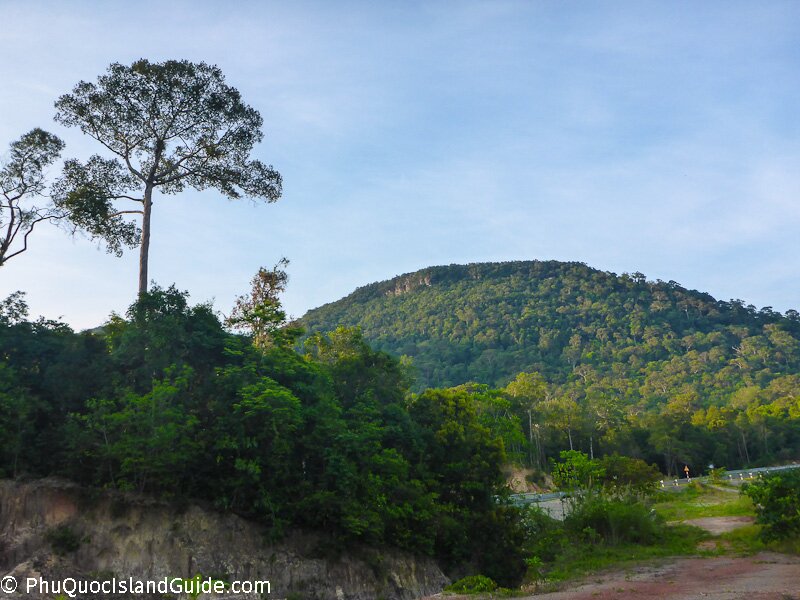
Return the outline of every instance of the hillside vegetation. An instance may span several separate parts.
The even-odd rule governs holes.
[[[301,321],[312,331],[330,331],[341,325],[361,327],[365,337],[376,349],[413,358],[418,388],[451,386],[471,381],[504,386],[519,372],[534,370],[559,383],[585,368],[645,380],[658,389],[656,372],[666,377],[678,371],[693,383],[712,373],[714,380],[704,382],[704,391],[713,392],[737,380],[769,381],[775,374],[796,371],[800,361],[800,318],[795,310],[784,316],[767,308],[759,310],[740,301],[720,302],[707,294],[685,289],[675,282],[649,282],[640,274],[618,276],[576,263],[528,261],[432,267],[360,288],[341,300],[308,312]]]
[[[665,472],[675,473],[686,463],[695,471],[710,462],[730,466],[796,458],[800,354],[800,315],[794,310],[782,315],[768,307],[759,310],[738,300],[724,302],[672,282],[649,282],[642,273],[618,275],[593,269],[581,263],[527,261],[433,267],[360,288],[345,298],[311,311],[301,319],[310,332],[331,330],[339,326],[359,326],[370,345],[396,356],[409,358],[416,377],[415,389],[456,386],[472,381],[492,387],[507,386],[505,396],[513,398],[506,413],[516,415],[524,441],[505,440],[508,449],[518,448],[534,466],[559,449],[578,447],[590,453],[615,451],[656,461]]]
[[[196,501],[261,522],[275,540],[298,528],[322,533],[320,554],[337,555],[357,543],[379,548],[387,546],[434,557],[449,576],[482,575],[501,585],[516,585],[549,560],[542,545],[553,525],[507,502],[502,470],[509,462],[531,466],[535,477],[567,490],[591,490],[564,530],[564,547],[600,547],[614,553],[626,545],[670,544],[664,524],[653,521],[646,500],[663,476],[699,472],[711,462],[729,468],[796,459],[800,445],[799,316],[721,302],[671,283],[649,283],[640,275],[616,277],[578,264],[530,262],[435,268],[358,290],[352,297],[309,314],[306,331],[287,321],[279,299],[289,276],[279,266],[260,270],[223,324],[210,304],[190,305],[185,292],[156,287],[95,331],[76,333],[60,322],[28,319],[23,293],[13,293],[0,304],[0,477],[27,478],[57,475],[90,487],[126,490],[182,502]],[[313,320],[326,313],[331,321]]]
[[[189,305],[186,292],[156,287],[139,297],[125,316],[113,315],[101,329],[77,334],[61,322],[28,319],[23,294],[13,294],[0,303],[0,478],[26,479],[56,475],[94,488],[113,488],[173,500],[182,505],[192,500],[263,523],[275,541],[300,528],[321,535],[315,554],[330,556],[353,551],[355,542],[379,548],[387,546],[434,557],[447,569],[475,568],[508,585],[517,582],[523,571],[518,513],[495,499],[504,493],[501,466],[507,460],[501,438],[482,425],[476,399],[465,391],[435,390],[409,399],[404,369],[394,357],[371,349],[356,330],[342,330],[311,340],[304,356],[292,349],[297,331],[288,326],[273,292],[286,280],[282,271],[260,271],[254,300],[242,296],[230,321],[249,333],[240,335],[228,332],[209,305]]]

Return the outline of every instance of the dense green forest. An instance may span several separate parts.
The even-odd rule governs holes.
[[[528,261],[433,267],[360,288],[344,299],[308,312],[301,321],[310,332],[330,330],[340,325],[359,326],[368,343],[411,364],[416,378],[415,390],[466,384],[506,397],[507,407],[495,411],[517,421],[506,437],[507,448],[516,459],[539,467],[562,448],[579,448],[591,454],[621,453],[657,462],[665,473],[676,474],[685,462],[696,472],[710,463],[732,467],[797,458],[800,445],[800,315],[794,310],[782,315],[767,307],[759,310],[740,301],[723,302],[671,282],[650,282],[641,274],[619,276],[575,263]]]
[[[377,546],[388,545],[435,557],[446,567],[469,565],[501,582],[514,583],[523,573],[518,511],[496,500],[503,492],[502,464],[507,460],[502,439],[483,424],[477,398],[462,390],[435,390],[409,397],[407,372],[397,359],[369,347],[357,330],[342,329],[309,339],[304,356],[292,349],[299,331],[285,324],[283,311],[272,294],[286,282],[281,270],[259,272],[258,303],[243,295],[226,327],[208,304],[189,305],[186,292],[156,287],[139,297],[124,317],[115,314],[103,327],[78,334],[59,321],[29,320],[23,294],[14,293],[0,304],[0,477],[63,476],[89,486],[129,490],[178,501],[197,500],[265,523],[276,538],[292,528],[309,528],[327,535],[321,552],[355,551],[351,541]]]
[[[800,385],[797,316],[721,302],[671,283],[649,283],[641,276],[617,276],[574,264],[532,262],[436,268],[359,290],[346,300],[309,313],[303,324],[289,323],[278,299],[287,282],[284,261],[271,270],[261,269],[224,323],[210,304],[189,305],[187,293],[157,287],[141,295],[124,316],[114,315],[101,327],[77,334],[61,322],[29,319],[23,293],[11,294],[0,306],[0,476],[12,477],[64,476],[89,486],[129,490],[181,501],[196,500],[264,522],[276,538],[296,527],[326,532],[325,552],[341,551],[354,541],[432,555],[453,572],[483,573],[506,585],[520,582],[538,539],[529,514],[506,503],[503,467],[510,462],[533,467],[535,477],[570,490],[580,466],[608,486],[649,486],[664,474],[676,475],[688,464],[693,475],[713,464],[727,468],[793,460],[800,454]],[[462,373],[472,381],[446,380],[424,389],[433,373]],[[332,322],[313,321],[323,313]]]

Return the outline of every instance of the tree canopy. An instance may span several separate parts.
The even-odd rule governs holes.
[[[218,66],[174,60],[156,64],[142,58],[130,66],[114,63],[94,83],[82,81],[56,102],[56,121],[70,127],[76,127],[99,143],[110,156],[94,155],[86,162],[68,160],[54,196],[57,205],[80,210],[74,225],[106,241],[112,250],[120,251],[123,246],[140,246],[139,293],[147,291],[151,215],[154,191],[172,195],[190,187],[201,190],[212,187],[231,199],[246,197],[274,202],[281,196],[281,175],[270,166],[249,158],[253,148],[263,137],[261,116],[255,109],[245,104],[237,90],[227,84]],[[134,230],[128,219],[132,214],[141,218],[141,232]],[[121,208],[116,204],[121,201],[133,202],[133,208]]]
[[[504,440],[507,453],[515,461],[541,469],[563,450],[583,451],[592,459],[615,452],[657,464],[665,474],[681,474],[687,464],[695,474],[711,463],[730,468],[796,459],[800,450],[800,379],[800,318],[795,310],[782,315],[767,307],[760,310],[736,300],[724,302],[672,282],[650,282],[641,274],[619,276],[574,263],[528,261],[435,267],[360,288],[347,297],[309,312],[301,320],[312,333],[342,325],[360,327],[365,339],[376,348],[405,359],[416,375],[415,390],[460,385],[475,397],[485,416],[484,423]]]
[[[49,201],[41,202],[46,190],[45,169],[57,159],[64,147],[64,143],[56,136],[36,127],[11,144],[8,157],[0,166],[0,250],[0,268],[12,258],[28,250],[28,238],[38,223],[59,218],[63,216]]]
[[[242,336],[227,332],[209,304],[191,306],[184,291],[156,286],[138,298],[124,316],[115,315],[98,331],[75,333],[61,323],[27,320],[24,299],[17,293],[0,304],[0,476],[65,476],[87,485],[137,491],[167,498],[199,499],[266,524],[275,538],[294,528],[308,528],[324,535],[327,551],[340,551],[354,542],[393,546],[436,557],[452,567],[474,561],[481,569],[507,585],[519,581],[521,560],[508,508],[493,502],[502,485],[503,442],[484,424],[475,397],[458,390],[432,391],[409,401],[407,372],[397,359],[369,347],[356,329],[341,329],[309,338],[304,356],[276,337],[271,316],[266,331],[259,320]],[[247,309],[266,299],[273,315],[281,309],[272,291],[285,279],[277,268],[259,272],[254,298],[247,298]]]

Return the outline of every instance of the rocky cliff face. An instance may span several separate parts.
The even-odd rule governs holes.
[[[0,481],[0,575],[13,574],[22,583],[26,577],[61,578],[135,578],[145,580],[177,577],[188,578],[199,574],[229,581],[270,580],[270,598],[361,600],[416,598],[440,591],[448,580],[431,559],[418,558],[396,551],[354,547],[345,555],[334,559],[319,552],[321,536],[296,532],[279,542],[269,542],[263,527],[233,515],[221,514],[194,506],[182,508],[165,503],[117,493],[91,491],[61,480],[47,479],[30,482]]]

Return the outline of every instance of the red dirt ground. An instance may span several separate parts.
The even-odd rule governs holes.
[[[617,571],[590,577],[583,581],[571,584],[569,588],[561,591],[516,597],[522,600],[777,600],[800,600],[800,557],[764,552],[753,556],[743,557],[678,558],[655,565],[636,566],[624,571]],[[474,600],[476,596],[460,596],[443,593],[422,600]]]
[[[722,556],[705,558],[695,557],[667,559],[658,563],[634,566],[624,570],[616,570],[588,577],[582,581],[572,582],[566,590],[516,597],[522,600],[772,600],[800,600],[800,557],[768,552],[763,552],[749,557]],[[690,520],[685,522],[705,529],[715,535],[753,523],[753,517],[714,517]],[[468,600],[476,597],[450,595],[444,592],[421,600]]]
[[[613,573],[563,591],[525,597],[540,600],[625,600],[655,599],[668,600],[741,600],[800,600],[800,557],[771,553],[761,553],[755,556],[745,557],[681,558],[656,567],[639,567],[628,573],[623,572]]]

